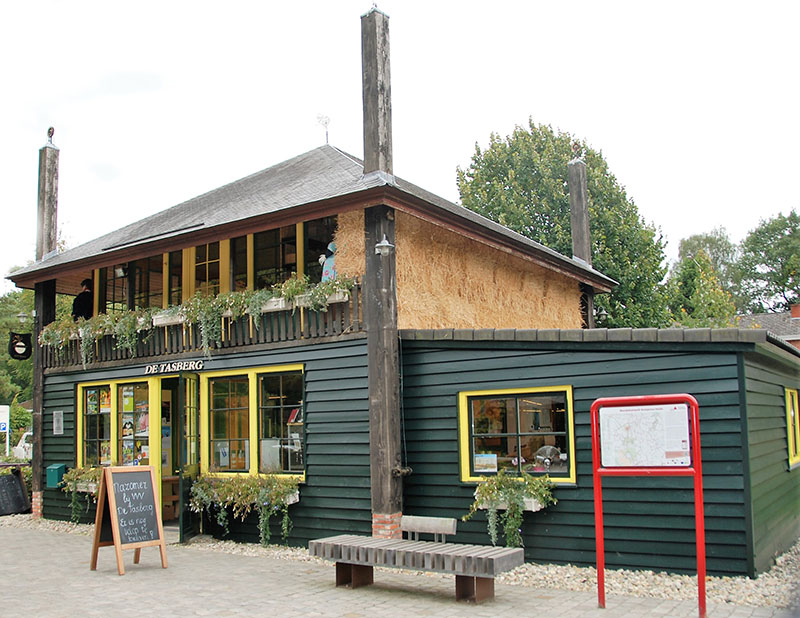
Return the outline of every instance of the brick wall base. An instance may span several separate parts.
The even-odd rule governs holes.
[[[36,491],[32,492],[31,499],[31,504],[32,514],[33,518],[43,518],[43,491]]]
[[[372,513],[372,536],[383,538],[402,538],[402,533],[400,524],[402,512],[387,514],[382,514]]]

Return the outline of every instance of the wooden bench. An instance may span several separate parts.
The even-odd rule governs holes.
[[[524,564],[524,551],[520,548],[512,548],[446,543],[445,536],[456,532],[456,520],[451,518],[403,516],[401,522],[401,530],[413,538],[407,539],[392,539],[354,535],[341,535],[309,541],[309,551],[313,556],[336,561],[336,586],[349,586],[353,588],[373,584],[373,566],[391,567],[454,574],[456,599],[478,602],[494,597],[494,578],[499,574]],[[434,541],[419,541],[419,534],[434,534]]]

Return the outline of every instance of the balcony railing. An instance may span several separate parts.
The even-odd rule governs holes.
[[[212,344],[212,356],[218,350],[286,342],[323,339],[361,332],[363,328],[361,285],[356,285],[351,291],[348,301],[329,304],[326,311],[314,311],[300,307],[284,310],[266,312],[254,317],[247,316],[236,319],[223,318],[222,341]],[[119,349],[113,336],[105,336],[95,342],[90,357],[85,359],[82,354],[80,340],[72,339],[61,349],[46,345],[41,348],[44,369],[79,369],[85,366],[142,359],[143,363],[154,358],[181,354],[204,353],[199,324],[172,324],[165,326],[155,326],[150,330],[139,334],[134,355],[125,349]]]

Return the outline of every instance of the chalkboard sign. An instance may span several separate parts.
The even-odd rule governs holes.
[[[117,557],[118,571],[120,575],[124,574],[124,567],[122,561],[122,549],[135,549],[134,563],[138,563],[141,547],[160,545],[162,567],[167,569],[167,563],[159,503],[157,499],[154,468],[150,466],[116,467],[104,468],[98,495],[95,528],[95,541],[93,545],[91,566],[91,570],[96,570],[98,547],[114,545]]]
[[[0,476],[0,516],[17,513],[23,513],[30,510],[30,503],[20,468],[16,467],[10,474]]]

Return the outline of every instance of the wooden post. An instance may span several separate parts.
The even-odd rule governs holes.
[[[56,290],[55,279],[34,284],[34,304],[35,312],[33,334],[33,407],[32,424],[33,428],[32,479],[33,498],[43,507],[41,497],[43,489],[43,454],[42,450],[43,416],[43,365],[42,350],[38,343],[38,338],[42,328],[55,320],[55,306]],[[53,128],[48,129],[48,143],[39,151],[39,165],[36,260],[40,261],[43,257],[57,249],[57,207],[59,150],[52,144]]]
[[[362,79],[364,135],[364,175],[377,170],[393,175],[392,142],[391,94],[389,52],[389,31],[388,16],[374,8],[361,17],[362,39]]]
[[[401,467],[399,363],[399,349],[394,248],[385,256],[376,254],[375,245],[385,237],[393,245],[395,238],[394,210],[382,205],[365,209],[366,274],[364,282],[365,318],[368,344],[371,493],[373,520],[378,516],[392,515],[398,518],[402,510],[402,477],[392,473]]]
[[[589,223],[587,178],[585,162],[579,158],[575,158],[568,163],[568,179],[573,257],[585,262],[588,266],[592,265],[590,226]],[[589,286],[581,284],[581,310],[585,328],[594,328],[594,290]]]

